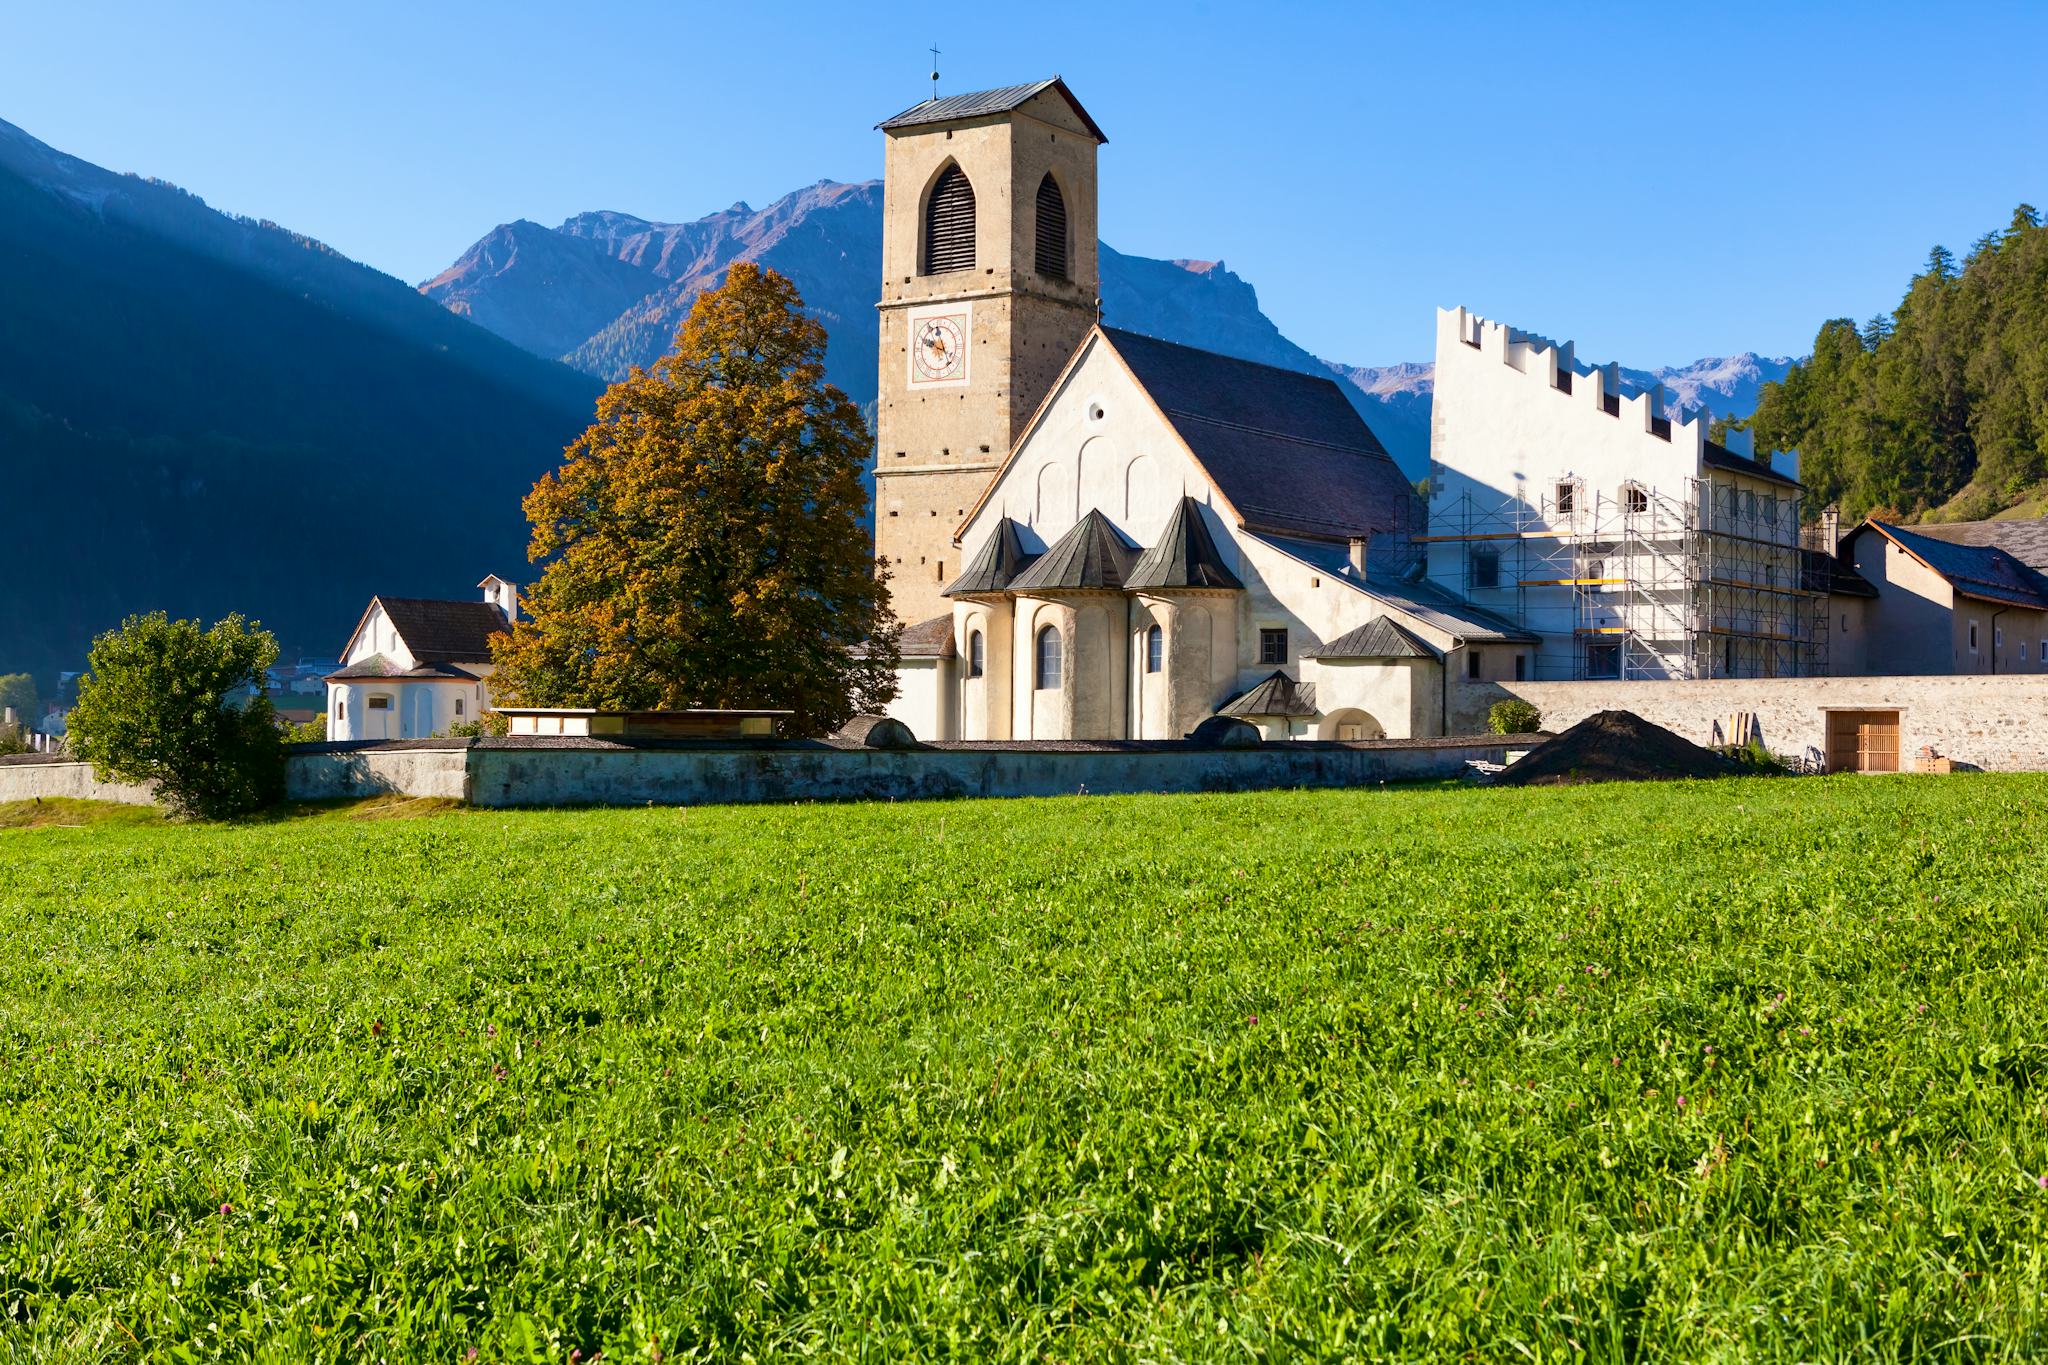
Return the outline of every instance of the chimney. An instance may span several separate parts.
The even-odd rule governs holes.
[[[1362,579],[1366,576],[1368,539],[1355,536],[1348,540],[1348,558],[1351,569]]]

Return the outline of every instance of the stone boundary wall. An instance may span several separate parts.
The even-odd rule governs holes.
[[[597,805],[690,805],[1249,790],[1310,787],[1353,787],[1458,776],[1472,758],[1495,763],[1535,742],[1534,736],[1351,743],[1274,742],[1241,749],[1209,748],[1183,742],[996,744],[954,743],[894,751],[833,742],[624,743],[603,740],[507,738],[297,746],[287,761],[287,795],[294,800],[353,799],[387,794],[447,798],[490,807]],[[146,790],[97,785],[84,764],[0,760],[0,801],[65,795],[149,804]]]
[[[146,786],[99,782],[91,765],[59,755],[28,754],[0,757],[0,802],[40,799],[81,799],[136,805],[155,805],[154,792]]]
[[[1797,758],[1810,748],[1825,755],[1827,716],[1829,710],[1899,710],[1901,769],[1909,769],[1923,744],[1958,762],[1987,770],[2048,771],[2048,674],[1843,677],[1690,681],[1453,683],[1450,715],[1454,729],[1484,730],[1489,706],[1512,695],[1537,705],[1544,729],[1556,733],[1603,709],[1627,710],[1703,745],[1711,741],[1717,721],[1728,734],[1731,716],[1755,715],[1764,745],[1777,754]]]

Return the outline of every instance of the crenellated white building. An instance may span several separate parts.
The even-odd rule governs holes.
[[[1623,382],[1617,365],[1590,366],[1575,359],[1574,347],[1477,316],[1461,307],[1438,312],[1427,553],[1427,577],[1440,588],[1519,623],[1540,638],[1535,667],[1538,678],[1693,678],[1801,675],[1826,672],[1826,578],[1801,544],[1801,488],[1794,467],[1775,467],[1709,439],[1704,415],[1668,409],[1661,385],[1643,390]]]

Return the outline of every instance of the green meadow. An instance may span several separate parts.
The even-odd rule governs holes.
[[[502,813],[388,805],[236,826],[173,825],[141,812],[0,813],[0,1355],[75,1360],[1040,1360],[2030,1360],[2048,1351],[2047,777],[1966,775],[1529,790],[1400,790],[881,805]]]

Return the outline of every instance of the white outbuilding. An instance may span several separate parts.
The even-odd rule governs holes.
[[[374,596],[342,653],[342,668],[327,676],[327,736],[330,741],[418,739],[446,734],[453,725],[473,722],[490,704],[491,636],[505,632],[517,615],[516,586],[494,574],[481,581],[482,600],[465,601]]]

